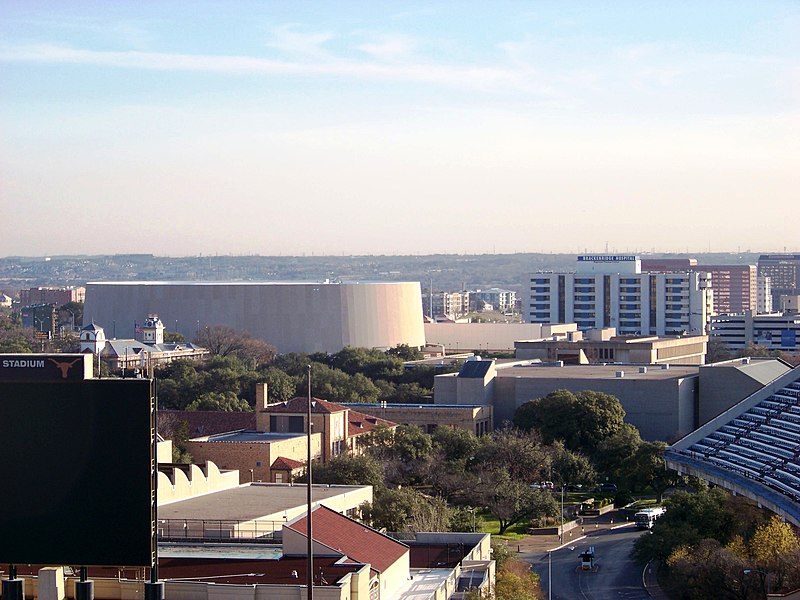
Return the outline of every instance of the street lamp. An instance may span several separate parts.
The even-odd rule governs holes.
[[[563,481],[561,483],[561,501],[560,516],[560,520],[559,535],[560,543],[563,543],[563,536],[564,514],[564,495],[565,485]]]

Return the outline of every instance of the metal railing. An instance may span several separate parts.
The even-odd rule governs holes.
[[[178,542],[182,541],[201,542],[232,542],[265,543],[273,544],[281,542],[282,528],[285,521],[254,521],[198,519],[159,519],[157,526],[158,540],[166,542]]]

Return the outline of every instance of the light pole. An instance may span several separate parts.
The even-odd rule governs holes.
[[[552,600],[552,550],[548,550],[548,600]]]
[[[564,514],[564,492],[565,486],[562,480],[561,487],[561,499],[560,520],[559,535],[560,543],[563,543],[563,536]]]

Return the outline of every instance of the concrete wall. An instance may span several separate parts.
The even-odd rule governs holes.
[[[242,330],[277,347],[280,352],[336,352],[347,346],[374,348],[390,348],[402,343],[417,347],[425,345],[425,334],[423,328],[420,284],[415,282],[369,283],[276,283],[230,282],[221,283],[157,282],[128,282],[106,283],[88,283],[84,317],[108,328],[115,322],[117,337],[133,337],[134,322],[143,320],[147,314],[156,313],[169,328],[177,322],[178,331],[188,339],[194,339],[199,327],[225,325]]]
[[[160,470],[158,474],[158,503],[161,505],[207,493],[239,486],[239,471],[227,471],[221,472],[213,462],[209,461],[202,467],[195,464],[188,465],[186,471],[179,467],[172,467],[169,474]]]
[[[642,380],[638,379],[592,379],[568,378],[496,377],[495,405],[495,428],[500,427],[504,421],[511,420],[516,409],[527,401],[544,396],[558,389],[566,389],[573,392],[589,390],[615,395],[626,412],[625,421],[638,428],[643,439],[668,441],[694,430],[696,397],[698,386],[698,376],[682,378]]]
[[[537,339],[551,336],[556,333],[563,334],[572,331],[577,331],[577,326],[573,323],[565,324],[507,323],[424,323],[424,330],[427,343],[441,344],[450,352],[470,350],[479,352],[484,351],[514,351],[514,341]]]

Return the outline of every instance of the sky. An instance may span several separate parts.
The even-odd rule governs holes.
[[[486,2],[277,1],[1,0],[0,5],[0,256],[135,253],[187,256],[202,254],[304,255],[553,252],[800,251],[800,3],[794,1]]]

